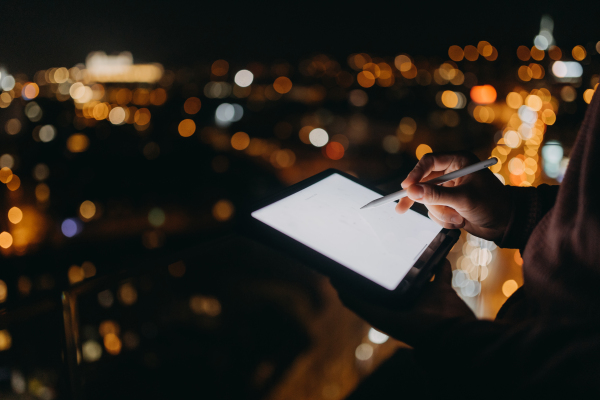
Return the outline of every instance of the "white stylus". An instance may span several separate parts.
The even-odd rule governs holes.
[[[466,167],[435,178],[423,183],[432,184],[440,184],[464,176],[491,166],[496,164],[499,160],[495,157],[491,158]],[[360,209],[366,209],[380,206],[400,199],[406,197],[408,193],[406,189],[404,189],[379,198],[370,202]]]

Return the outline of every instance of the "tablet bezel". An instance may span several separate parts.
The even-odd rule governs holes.
[[[451,230],[443,228],[411,267],[395,289],[389,290],[326,256],[251,216],[252,212],[256,211],[302,190],[334,174],[338,174],[375,192],[384,195],[381,190],[362,182],[355,177],[342,171],[334,169],[329,169],[322,172],[264,198],[249,208],[243,215],[242,228],[250,237],[261,239],[285,252],[290,253],[314,269],[324,274],[341,285],[352,287],[359,287],[363,293],[380,298],[396,298],[400,296],[405,297],[417,292],[422,285],[429,280],[433,273],[434,269],[447,254],[460,236],[460,230]],[[410,209],[428,218],[426,207],[416,202]]]

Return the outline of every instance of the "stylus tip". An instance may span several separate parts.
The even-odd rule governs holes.
[[[370,203],[367,204],[360,208],[361,209],[365,209],[370,208]]]

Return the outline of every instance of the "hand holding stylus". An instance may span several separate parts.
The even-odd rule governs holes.
[[[408,196],[401,199],[396,207],[396,211],[401,214],[407,211],[415,201],[423,204],[428,208],[431,219],[447,229],[464,228],[473,235],[489,240],[499,240],[503,235],[509,220],[511,211],[510,197],[506,187],[487,168],[438,185],[428,183],[430,180],[479,162],[476,156],[470,153],[436,154],[425,154],[402,183],[402,187],[407,190]]]

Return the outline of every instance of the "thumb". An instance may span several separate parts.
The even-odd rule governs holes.
[[[460,209],[464,207],[468,199],[465,192],[460,186],[454,187],[449,187],[426,184],[416,184],[408,187],[408,197],[413,200],[426,205],[441,205],[450,207],[455,209]]]

